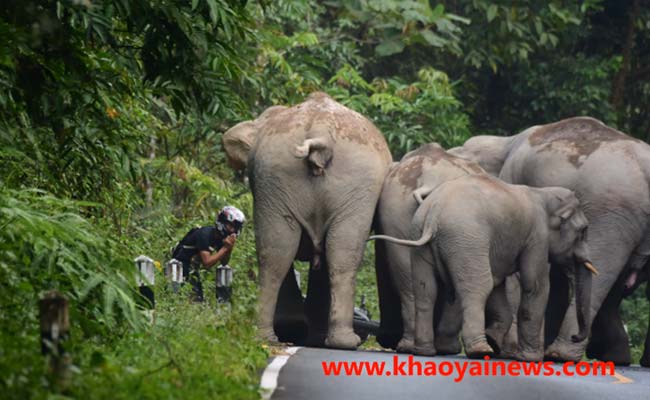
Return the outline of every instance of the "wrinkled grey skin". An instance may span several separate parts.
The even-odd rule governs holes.
[[[499,347],[513,320],[506,298],[505,278],[516,272],[520,273],[522,298],[518,313],[518,349],[514,358],[525,361],[540,361],[543,357],[543,339],[541,335],[549,287],[549,259],[577,275],[578,282],[575,294],[579,304],[587,298],[591,283],[591,275],[582,264],[590,259],[584,239],[587,227],[587,221],[574,194],[565,188],[532,188],[521,185],[510,185],[486,174],[463,176],[442,184],[425,199],[414,215],[412,237],[418,240],[402,240],[380,235],[371,237],[414,247],[411,251],[411,259],[415,300],[415,340],[414,353],[424,355],[436,355],[433,325],[434,309],[440,286],[453,287],[462,309],[462,336],[467,357],[478,358],[495,351],[488,341]],[[574,340],[582,340],[586,334],[585,322],[589,315],[578,315],[582,328]],[[492,318],[486,331],[486,314]],[[589,307],[578,307],[581,312],[588,312]]]
[[[426,144],[405,155],[399,163],[394,163],[385,179],[377,208],[375,233],[397,237],[408,237],[414,213],[424,197],[444,182],[470,174],[485,173],[477,164],[449,154],[437,144]],[[377,341],[384,347],[396,348],[399,352],[411,352],[413,345],[414,319],[415,315],[413,291],[411,277],[410,250],[406,247],[383,241],[376,241],[376,268],[380,302],[381,326]],[[457,334],[460,321],[457,307],[445,306],[444,296],[440,296],[441,322],[436,324],[439,328],[436,332],[436,346],[438,353],[453,354],[460,352],[461,348]]]
[[[308,325],[308,343],[346,349],[356,348],[360,342],[352,327],[356,272],[361,260],[384,178],[392,161],[384,138],[374,125],[361,115],[339,104],[323,93],[314,93],[304,102],[292,107],[271,107],[256,120],[240,123],[225,133],[223,143],[231,165],[246,165],[254,200],[254,212],[256,243],[260,272],[258,335],[267,340],[278,341],[273,324],[276,313],[281,284],[292,287],[293,276],[288,275],[294,259],[309,261],[311,265],[305,309]]]
[[[480,136],[469,139],[462,147],[451,149],[450,152],[478,163],[488,172],[507,182],[538,187],[559,186],[574,190],[590,223],[588,241],[594,263],[601,273],[595,279],[591,296],[591,318],[588,322],[589,327],[614,284],[625,269],[645,265],[650,256],[650,146],[611,128],[592,118],[576,117],[550,124],[532,127],[512,137]],[[547,310],[546,328],[547,359],[580,361],[588,341],[573,343],[570,338],[578,330],[573,301],[564,314],[562,308],[563,304],[555,304],[551,301]],[[622,353],[607,355],[609,361],[621,364],[630,363],[628,351],[628,358]],[[619,316],[611,321],[622,329]]]

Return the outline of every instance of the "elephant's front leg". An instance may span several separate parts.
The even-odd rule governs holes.
[[[590,224],[589,243],[593,264],[598,268],[600,273],[594,281],[591,291],[590,305],[591,309],[590,318],[586,323],[590,327],[599,310],[627,262],[632,250],[629,243],[621,241],[624,236],[617,230],[610,227],[599,227]],[[587,339],[575,344],[572,340],[572,336],[578,332],[578,325],[576,315],[576,304],[573,298],[566,311],[557,337],[548,347],[545,352],[545,357],[550,360],[567,361],[580,361],[587,345]]]
[[[539,245],[535,245],[525,250],[520,259],[520,272],[521,300],[518,312],[518,351],[515,357],[522,361],[541,361],[544,355],[543,342],[543,333],[544,313],[548,300],[550,284],[549,279],[549,267],[546,247]]]
[[[622,300],[622,291],[619,285],[615,285],[606,298],[596,316],[593,322],[591,330],[592,334],[587,347],[587,357],[594,358],[605,361],[612,361],[617,365],[630,365],[632,361],[629,344],[629,338],[625,330],[623,321],[621,317],[619,308]]]
[[[257,223],[255,231],[259,266],[259,280],[260,288],[258,300],[258,336],[264,340],[277,341],[273,326],[274,315],[276,310],[280,288],[291,266],[298,249],[301,230],[294,220],[294,225],[290,225],[287,221],[292,221],[292,217],[288,215],[284,218],[276,212],[264,212],[256,207],[255,218]]]
[[[425,245],[411,250],[412,285],[414,290],[415,320],[415,328],[413,354],[433,356],[437,353],[434,344],[434,331],[433,327],[435,302],[437,297],[437,284],[434,272],[434,266],[431,262],[431,254],[430,245]]]

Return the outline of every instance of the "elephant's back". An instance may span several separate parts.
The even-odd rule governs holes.
[[[531,229],[538,219],[538,210],[525,187],[506,184],[499,179],[486,174],[481,174],[462,177],[445,183],[425,201],[432,205],[431,211],[438,222],[438,248],[460,247],[465,248],[483,248],[490,254],[509,259],[516,256],[517,250],[528,237]],[[503,243],[508,243],[508,250],[501,249]]]
[[[601,122],[592,118],[580,117],[532,128],[527,131],[527,139],[516,150],[512,151],[499,177],[508,182],[536,187],[558,186],[573,190],[583,205],[588,218],[615,209],[620,210],[624,209],[633,214],[650,211],[650,146],[645,143],[605,125]]]
[[[387,174],[383,193],[401,191],[404,196],[410,196],[414,190],[424,186],[434,189],[441,184],[447,181],[470,174],[486,173],[479,165],[471,161],[453,155],[447,152],[439,146],[431,144],[427,144],[408,154],[398,163],[392,166]]]
[[[525,207],[529,202],[529,196],[523,187],[508,184],[487,174],[468,175],[443,183],[436,191],[431,194],[431,200],[439,218],[447,219],[452,226],[460,218],[464,219],[469,218],[481,225],[498,225],[501,221],[501,216],[508,215],[513,219],[528,218],[528,213],[533,212]]]
[[[250,153],[248,161],[252,189],[259,202],[269,199],[275,204],[291,210],[293,214],[301,214],[304,220],[314,220],[317,226],[341,209],[355,210],[359,208],[375,209],[384,179],[392,162],[392,158],[382,135],[372,123],[357,113],[339,104],[324,94],[311,95],[308,100],[292,107],[279,110],[268,117],[259,127],[258,137]],[[308,147],[308,156],[299,154],[299,149],[309,142],[327,146],[330,155],[319,174],[314,174],[310,164],[312,151],[321,151],[323,147]]]
[[[337,149],[344,153],[346,147],[351,147],[351,152],[356,147],[364,148],[368,152],[375,153],[387,166],[392,160],[389,149],[384,137],[377,127],[369,120],[357,112],[352,110],[337,102],[324,93],[317,92],[310,95],[306,101],[275,113],[268,118],[260,125],[259,140],[261,146],[271,146],[275,144],[293,143],[300,144],[304,139],[322,136],[329,137]]]

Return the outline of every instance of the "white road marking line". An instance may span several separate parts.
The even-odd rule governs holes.
[[[283,366],[287,363],[288,359],[303,347],[293,346],[295,347],[289,347],[283,351],[286,355],[276,356],[270,364],[265,369],[261,379],[262,399],[266,400],[270,399],[277,386],[279,374]]]

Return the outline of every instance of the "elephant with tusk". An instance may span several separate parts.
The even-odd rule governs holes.
[[[563,188],[533,188],[521,185],[510,185],[488,175],[468,175],[444,183],[428,195],[413,217],[411,239],[403,239],[382,235],[373,236],[369,239],[383,239],[396,244],[414,247],[411,251],[412,278],[415,297],[415,341],[413,352],[422,355],[436,355],[433,325],[435,303],[440,287],[446,287],[460,302],[462,310],[462,334],[466,355],[475,358],[495,353],[512,323],[512,314],[506,297],[505,278],[516,272],[520,273],[522,298],[518,313],[518,348],[515,358],[525,361],[540,361],[543,357],[543,339],[541,335],[549,289],[549,261],[562,266],[576,279],[575,296],[580,330],[572,339],[578,343],[586,338],[592,275],[589,250],[585,240],[588,223],[573,192]],[[493,320],[486,331],[486,314]]]
[[[625,365],[631,362],[628,342],[618,308],[622,297],[620,288],[615,285],[624,270],[645,265],[650,259],[650,145],[627,135],[589,117],[576,117],[549,124],[534,126],[512,137],[478,136],[471,138],[462,146],[448,152],[478,163],[489,173],[507,182],[537,187],[560,186],[574,191],[582,205],[590,226],[587,241],[590,246],[594,263],[600,267],[598,277],[594,281],[590,300],[592,311],[586,325],[591,328],[593,318],[596,329],[606,326],[615,337],[608,339],[612,346],[602,346],[602,350],[590,353],[599,359]],[[547,308],[545,326],[546,357],[553,360],[580,361],[587,346],[587,340],[577,343],[570,339],[578,329],[574,302],[553,301],[564,296],[552,296]],[[552,278],[551,292],[570,290],[563,282]],[[594,336],[606,340],[595,331]],[[562,275],[551,272],[553,277]],[[601,318],[601,306],[605,309]]]

